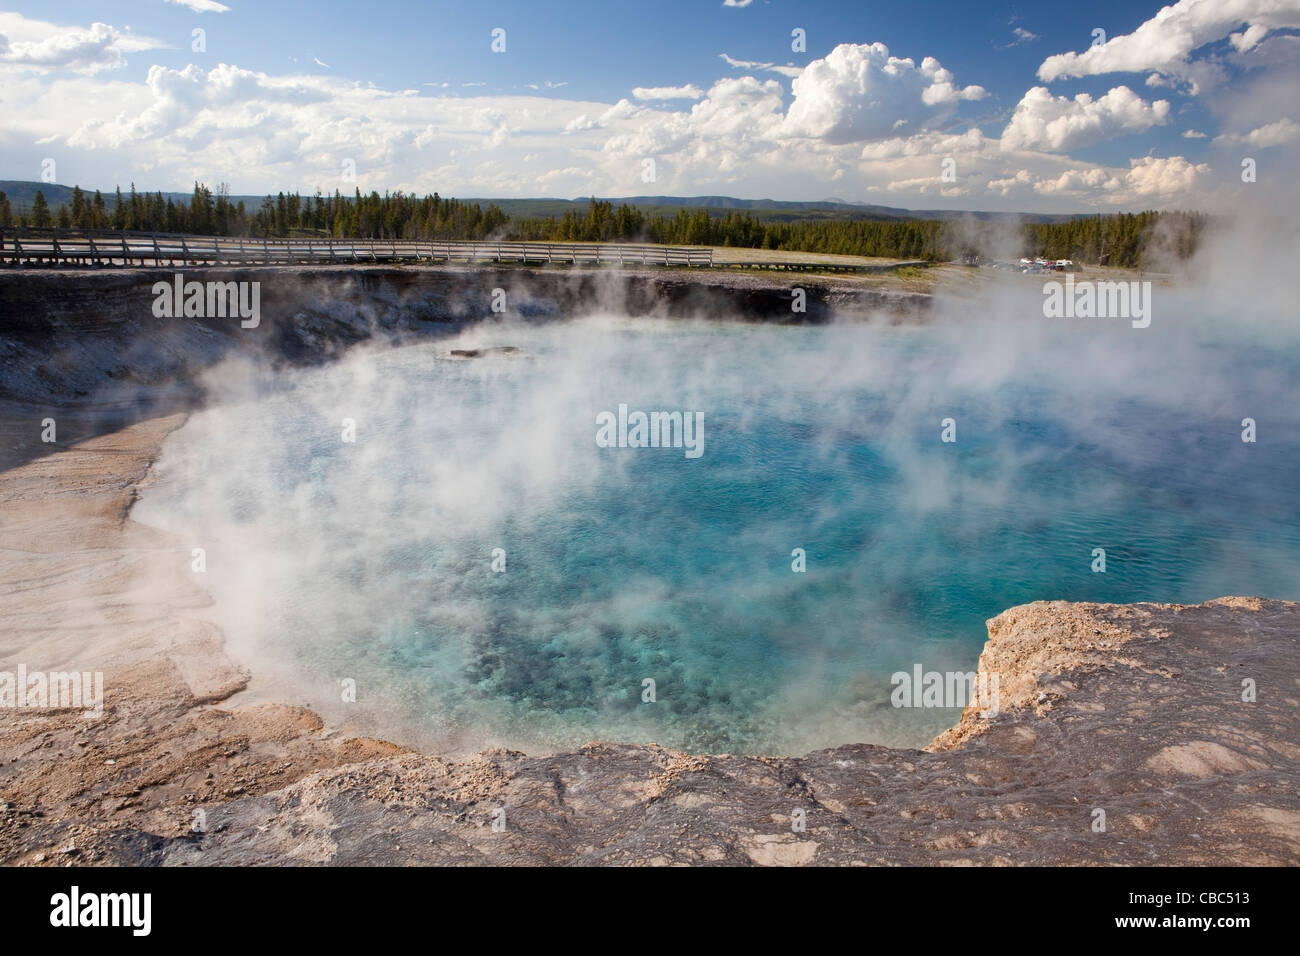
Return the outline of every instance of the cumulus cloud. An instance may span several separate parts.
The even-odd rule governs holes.
[[[1034,178],[1029,170],[1021,168],[1008,177],[990,180],[987,184],[988,191],[1003,197],[1014,195],[1032,186],[1034,182]]]
[[[1241,53],[1252,51],[1272,30],[1300,28],[1300,2],[1289,0],[1180,0],[1173,5],[1164,7],[1130,34],[1109,38],[1106,43],[1090,48],[1082,53],[1070,52],[1049,57],[1039,66],[1038,79],[1048,83],[1069,76],[1081,77],[1116,72],[1142,72],[1153,71],[1181,76],[1187,75],[1191,54],[1205,44],[1229,38],[1234,49]]]
[[[156,65],[150,68],[146,83],[153,95],[153,101],[147,109],[130,119],[121,118],[113,125],[118,143],[123,139],[147,139],[186,126],[208,110],[205,122],[220,127],[240,127],[253,117],[247,112],[250,104],[263,104],[254,108],[254,115],[268,104],[304,105],[326,101],[330,96],[324,89],[291,79],[274,79],[264,74],[222,63],[208,72],[192,64],[180,71]]]
[[[640,87],[633,88],[633,96],[638,99],[643,100],[699,99],[704,96],[704,91],[692,84],[680,86]]]
[[[1233,48],[1239,52],[1248,52],[1256,47],[1268,32],[1268,28],[1260,22],[1250,24],[1246,30],[1229,35],[1229,40]]]
[[[1089,94],[1080,94],[1072,99],[1053,96],[1047,88],[1038,86],[1025,93],[1001,137],[1004,149],[1038,149],[1056,152],[1063,152],[1125,134],[1141,132],[1167,121],[1171,104],[1163,99],[1148,103],[1126,86],[1116,87],[1095,101]]]
[[[1181,158],[1133,160],[1127,168],[1081,163],[1059,150],[1166,120],[1167,103],[1146,103],[1123,87],[1095,100],[1035,93],[1013,121],[1008,143],[952,122],[959,105],[986,95],[979,86],[962,86],[935,58],[902,59],[877,44],[839,47],[791,84],[764,74],[728,76],[707,87],[642,88],[615,103],[536,95],[462,90],[459,77],[432,84],[434,95],[361,83],[321,71],[275,76],[226,63],[177,69],[155,65],[143,80],[0,66],[0,112],[9,124],[0,141],[13,168],[36,168],[50,147],[40,145],[15,158],[10,143],[59,144],[62,169],[76,170],[79,156],[103,183],[136,181],[145,188],[188,188],[193,181],[230,182],[237,192],[353,188],[340,180],[340,167],[355,166],[358,188],[488,196],[644,194],[644,160],[655,160],[655,192],[689,196],[712,192],[809,200],[832,194],[924,209],[924,199],[968,198],[973,207],[1066,211],[1131,203],[1171,204],[1207,179],[1206,170]],[[1269,128],[1278,114],[1236,108],[1234,119],[1243,141],[1262,143],[1297,135],[1290,124]],[[68,31],[46,25],[45,31],[6,35],[10,46]],[[949,157],[955,162],[956,181],[944,174]]]
[[[338,178],[342,163],[353,162],[361,188],[424,190],[459,188],[488,194],[513,195],[533,189],[547,170],[572,166],[576,160],[561,133],[574,114],[586,107],[595,118],[618,107],[531,97],[429,97],[407,90],[389,91],[317,74],[279,78],[223,63],[208,71],[192,65],[182,70],[153,66],[144,84],[118,84],[111,98],[122,110],[104,117],[102,110],[78,108],[77,104],[105,98],[102,92],[62,85],[44,94],[30,109],[32,134],[62,129],[56,136],[70,149],[115,151],[114,163],[126,163],[130,179],[149,171],[153,184],[166,188],[163,176],[175,181],[240,182],[248,191],[352,187]],[[0,90],[0,113],[11,110],[10,88]],[[30,91],[14,89],[13,97],[30,96]],[[70,133],[63,123],[76,124]]]
[[[672,165],[680,171],[684,168],[707,169],[727,172],[740,170],[762,150],[776,148],[775,135],[783,120],[783,88],[779,82],[747,76],[720,80],[687,112],[665,112],[645,111],[636,124],[628,124],[604,143],[603,150],[609,156],[643,157],[675,154]],[[622,115],[616,116],[607,113],[601,121],[608,126],[613,120],[625,117],[627,111],[616,106]]]
[[[1103,188],[1117,188],[1119,179],[1100,167],[1094,168],[1064,170],[1058,177],[1039,180],[1033,184],[1037,192],[1049,195],[1078,193]]]
[[[0,17],[0,65],[29,70],[91,73],[122,67],[127,61],[123,54],[166,47],[162,41],[136,35],[97,21],[88,27],[60,27],[48,22],[27,19],[19,14],[3,13]]]
[[[1300,124],[1289,118],[1283,118],[1274,122],[1261,126],[1243,134],[1226,133],[1215,138],[1214,143],[1218,145],[1233,145],[1244,144],[1264,148],[1282,145],[1297,141],[1300,137]]]
[[[812,61],[793,82],[794,99],[785,126],[786,135],[816,138],[832,143],[861,142],[888,136],[903,121],[916,129],[949,117],[958,101],[980,99],[988,94],[979,86],[957,87],[952,74],[933,57],[925,57],[919,67],[909,58],[893,57],[883,43],[863,44],[840,44],[826,58]]]
[[[1197,191],[1201,179],[1211,173],[1208,164],[1193,164],[1181,156],[1162,158],[1148,156],[1131,160],[1131,168],[1122,178],[1121,189],[1128,190],[1133,196],[1148,199],[1165,199],[1190,196]]]
[[[691,122],[698,130],[716,135],[737,134],[767,136],[774,132],[780,122],[784,93],[780,83],[775,80],[760,81],[752,76],[719,80],[709,91],[708,96],[691,109]]]
[[[565,124],[564,131],[570,133],[606,128],[612,124],[617,124],[646,112],[646,108],[633,103],[624,97],[615,104],[604,110],[595,118],[585,113],[576,117]]]
[[[1181,156],[1162,158],[1149,156],[1131,160],[1127,171],[1111,170],[1099,167],[1070,168],[1054,178],[1045,178],[1033,184],[1033,189],[1041,195],[1068,198],[1101,194],[1106,201],[1114,205],[1178,202],[1195,196],[1211,168],[1206,164],[1193,164]]]

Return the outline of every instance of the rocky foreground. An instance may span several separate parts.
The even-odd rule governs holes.
[[[1000,714],[991,721],[968,716],[922,751],[856,745],[794,757],[693,756],[656,747],[594,743],[576,752],[539,758],[501,750],[453,761],[327,728],[312,711],[283,704],[229,705],[249,679],[225,658],[221,633],[202,618],[209,599],[184,573],[185,545],[129,519],[137,487],[179,415],[147,420],[0,474],[0,666],[104,671],[104,716],[27,708],[0,710],[0,862],[10,864],[765,864],[1294,864],[1300,861],[1300,604],[1231,597],[1196,606],[1039,603],[1012,608],[992,620],[980,667],[1000,674]],[[1254,681],[1256,700],[1242,700],[1245,680]]]

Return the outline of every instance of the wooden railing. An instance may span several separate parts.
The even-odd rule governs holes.
[[[48,229],[0,227],[0,264],[18,265],[111,266],[294,265],[452,261],[544,264],[649,265],[703,267],[712,266],[712,249],[648,245],[418,240],[334,239],[267,239],[117,231]]]

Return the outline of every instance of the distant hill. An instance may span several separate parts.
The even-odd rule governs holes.
[[[634,196],[630,197],[602,197],[615,205],[626,204],[637,207],[649,215],[675,216],[679,210],[705,209],[718,214],[734,211],[747,211],[755,218],[765,221],[784,222],[826,219],[863,219],[886,220],[924,219],[948,220],[970,218],[984,221],[1000,221],[1044,224],[1066,222],[1081,216],[1064,214],[1029,214],[977,211],[919,210],[834,200],[810,201],[753,200],[722,196],[675,197],[670,196]],[[591,197],[580,197],[573,200],[545,198],[536,199],[448,197],[482,205],[495,204],[511,219],[558,218],[570,211],[584,212]],[[28,181],[0,180],[0,188],[8,197],[15,215],[28,212],[38,190],[42,191],[53,210],[71,202],[72,186]],[[250,212],[260,208],[264,195],[230,196],[231,203],[243,202]],[[193,192],[163,192],[164,198],[188,202]],[[111,212],[114,199],[114,187],[102,191]],[[82,187],[92,197],[95,190]],[[137,187],[140,192],[150,191]]]
[[[43,193],[52,210],[57,210],[59,205],[70,204],[74,186],[27,181],[14,181],[0,180],[0,191],[5,192],[10,201],[15,214],[28,211],[38,190]],[[230,203],[236,204],[242,201],[249,210],[259,208],[265,196],[258,195],[229,196]],[[186,192],[162,191],[164,199],[189,202],[193,194],[191,190]],[[115,187],[100,190],[111,212],[115,200]],[[95,189],[82,186],[83,191],[89,197],[93,197]],[[146,190],[137,186],[137,192],[153,194],[157,190]],[[122,187],[124,196],[129,194],[129,186]]]
[[[15,214],[28,211],[38,190],[42,191],[52,207],[69,202],[73,188],[61,185],[20,181],[0,181],[0,191],[5,193]]]
[[[1038,223],[1065,222],[1084,214],[1029,214],[981,211],[919,210],[834,200],[810,201],[752,200],[721,196],[675,197],[669,196],[633,196],[629,197],[595,197],[610,201],[616,206],[623,204],[637,207],[650,215],[674,216],[679,210],[704,208],[712,212],[747,211],[756,218],[766,221],[789,221],[819,219],[926,219],[947,220],[969,218],[985,221],[1004,221]],[[573,200],[551,199],[467,198],[463,202],[494,203],[512,218],[533,218],[560,217],[570,210],[579,211],[585,209],[591,197],[580,197]]]
[[[37,191],[41,190],[52,210],[57,210],[60,205],[70,204],[74,186],[27,181],[14,181],[0,180],[0,190],[7,195],[15,214],[29,211]],[[164,192],[163,197],[175,200],[183,200],[188,203],[193,194],[189,192]],[[101,191],[111,212],[115,198],[114,187]],[[82,188],[88,197],[93,197],[95,189]],[[243,198],[247,204],[253,197],[231,197],[232,202],[237,202],[239,198]],[[263,197],[256,197],[256,201],[259,205]],[[129,190],[129,186],[123,190],[125,195]]]

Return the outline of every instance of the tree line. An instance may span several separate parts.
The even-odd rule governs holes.
[[[243,201],[232,202],[224,184],[215,192],[198,183],[188,203],[156,193],[138,193],[133,184],[126,196],[117,188],[111,210],[98,189],[91,196],[75,186],[70,201],[53,210],[41,191],[37,190],[29,213],[14,216],[9,198],[0,191],[0,226],[16,225],[49,228],[103,229],[253,237],[317,237],[394,239],[483,239],[499,231],[508,219],[498,207],[464,203],[435,194],[421,198],[401,193],[345,196],[341,195],[304,197],[296,193],[267,196],[255,210],[249,210]]]
[[[1169,259],[1186,260],[1196,252],[1209,218],[1202,213],[1145,211],[1137,214],[1123,213],[1107,216],[1091,216],[1049,225],[1027,224],[1023,227],[1029,253],[1049,259],[1070,259],[1084,263],[1135,267]]]
[[[737,210],[715,215],[702,208],[678,210],[675,215],[649,214],[637,207],[591,198],[585,211],[569,210],[563,216],[512,220],[494,203],[484,207],[433,194],[422,197],[396,192],[302,197],[299,193],[268,195],[255,210],[231,199],[224,183],[215,192],[197,182],[189,202],[154,193],[116,190],[110,206],[98,189],[91,195],[75,186],[70,201],[53,211],[41,191],[36,192],[30,211],[15,216],[9,198],[0,191],[0,225],[126,230],[232,236],[447,240],[615,241],[717,246],[939,261],[979,254],[999,226],[955,220],[909,219],[832,219],[774,222]],[[1199,213],[1145,211],[1073,218],[1062,222],[1021,224],[1014,240],[1023,255],[1127,267],[1148,265],[1157,255],[1185,259],[1194,254],[1208,219]]]

